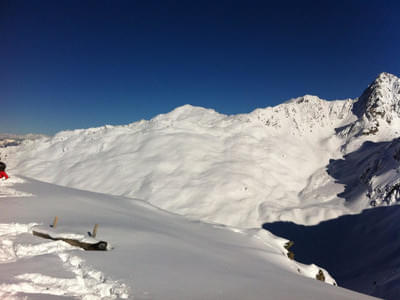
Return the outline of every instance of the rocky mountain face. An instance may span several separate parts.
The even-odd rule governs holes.
[[[398,136],[399,132],[400,106],[400,80],[396,76],[386,73],[381,73],[370,85],[363,93],[359,99],[353,104],[353,113],[357,116],[357,120],[340,129],[339,134],[346,137],[348,139],[353,139],[362,135],[379,135],[383,131],[387,138]]]
[[[375,142],[364,142],[361,147],[357,150],[345,155],[342,159],[332,160],[328,168],[328,172],[336,181],[345,185],[345,190],[338,195],[344,198],[348,201],[348,205],[355,205],[360,208],[364,206],[368,202],[370,206],[374,207],[378,205],[387,205],[396,204],[400,199],[400,140],[397,138],[391,141],[374,143]]]
[[[339,136],[344,139],[342,150],[344,156],[342,160],[333,162],[328,169],[337,181],[345,183],[345,191],[340,195],[352,203],[358,202],[357,207],[362,207],[367,201],[372,206],[393,204],[400,200],[400,195],[398,191],[400,150],[399,138],[400,130],[400,80],[396,76],[386,73],[382,73],[371,84],[354,104],[352,110],[357,120],[337,130]],[[334,169],[343,169],[338,172]]]
[[[400,118],[400,80],[396,76],[386,73],[381,73],[378,77],[364,92],[354,106],[354,111],[356,115],[373,123],[379,124],[379,121],[385,122],[390,125],[394,118]]]

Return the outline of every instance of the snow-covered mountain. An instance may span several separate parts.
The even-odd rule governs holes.
[[[299,194],[307,185],[311,176],[326,166],[331,158],[340,155],[340,140],[335,135],[334,129],[353,120],[351,100],[330,102],[324,101],[312,96],[306,96],[273,108],[259,109],[247,115],[229,116],[219,114],[212,110],[187,105],[176,109],[168,114],[160,115],[149,121],[143,121],[124,126],[107,126],[99,128],[62,132],[53,137],[24,143],[21,147],[5,149],[15,154],[9,154],[10,170],[45,181],[72,187],[142,199],[170,211],[206,221],[244,227],[257,227],[265,221],[286,220],[314,223],[326,218],[343,214],[342,200],[331,194],[327,198],[310,201]],[[321,203],[334,201],[333,205]]]
[[[347,168],[352,170],[351,175],[355,178],[351,185],[362,186],[365,191],[357,195],[357,201],[339,195],[349,182],[331,175],[337,174],[335,161],[352,156],[366,140],[376,143],[392,141],[399,133],[399,78],[383,72],[366,90],[358,100],[327,101],[308,95],[288,101],[278,106],[255,110],[249,114],[227,116],[208,109],[186,105],[166,114],[124,126],[112,126],[61,132],[53,137],[26,141],[18,147],[10,147],[0,150],[8,155],[10,171],[61,185],[94,191],[143,199],[163,209],[201,220],[242,227],[257,227],[266,222],[286,220],[304,224],[313,224],[348,213],[357,213],[370,206],[371,196],[378,204],[387,196],[378,191],[397,184],[395,173],[387,182],[381,173],[378,181],[372,167],[375,163],[376,157],[370,161],[370,155],[361,163],[345,160]]]
[[[0,157],[5,158],[11,177],[18,174],[54,184],[131,199],[141,199],[167,211],[183,215],[190,219],[232,226],[241,232],[250,232],[265,223],[277,221],[288,221],[309,225],[348,214],[356,214],[367,208],[398,203],[400,195],[400,144],[399,140],[400,110],[400,80],[392,74],[381,73],[358,99],[327,101],[308,95],[290,100],[280,105],[256,110],[248,114],[227,116],[208,109],[186,105],[147,121],[143,120],[124,126],[110,126],[61,132],[54,136],[20,140],[0,147]],[[387,251],[380,259],[389,267],[379,270],[379,274],[369,271],[369,278],[375,278],[399,267]],[[10,192],[18,197],[34,195],[41,189]],[[390,283],[390,297],[396,293],[397,276]],[[385,282],[380,287],[378,296],[385,296]],[[355,278],[359,286],[363,284],[362,278]]]
[[[363,135],[373,135],[385,129],[387,134],[393,134],[393,129],[397,127],[396,134],[398,134],[398,124],[400,117],[400,81],[396,76],[386,73],[381,73],[375,81],[366,89],[358,100],[354,105],[353,110],[358,119],[347,127],[349,129],[347,134],[351,137]]]

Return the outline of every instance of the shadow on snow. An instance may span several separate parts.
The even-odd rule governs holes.
[[[396,300],[400,294],[400,240],[399,236],[400,230],[400,206],[389,206],[365,210],[361,214],[343,216],[336,219],[322,222],[314,226],[305,226],[287,222],[266,223],[262,227],[276,235],[295,241],[291,249],[294,253],[297,261],[308,264],[314,263],[327,269],[336,280],[340,286],[375,296]]]

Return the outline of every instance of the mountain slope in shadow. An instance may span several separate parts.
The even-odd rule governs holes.
[[[391,300],[396,300],[400,294],[400,225],[398,221],[400,217],[400,206],[381,207],[365,210],[361,214],[343,216],[336,219],[322,222],[314,226],[304,226],[289,222],[264,223],[263,228],[277,235],[294,241],[294,245],[291,249],[295,255],[295,259],[303,263],[315,263],[327,269],[337,281],[340,286],[371,295]]]

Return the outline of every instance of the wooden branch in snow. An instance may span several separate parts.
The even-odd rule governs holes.
[[[63,241],[73,246],[79,247],[85,250],[90,251],[106,251],[107,249],[108,243],[104,241],[100,241],[96,243],[89,243],[81,240],[68,238],[58,237],[53,237],[49,234],[38,231],[32,230],[32,234],[39,237],[48,239],[56,241],[59,240]]]

